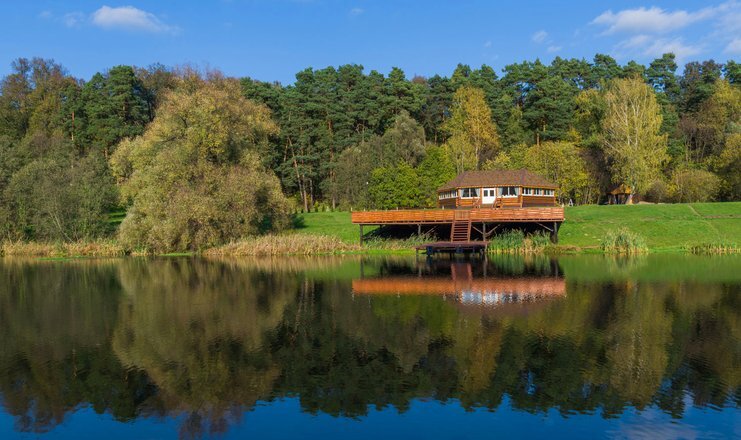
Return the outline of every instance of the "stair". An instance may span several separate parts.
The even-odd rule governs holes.
[[[470,241],[471,227],[470,212],[466,211],[456,211],[454,218],[454,221],[451,227],[451,233],[450,242],[466,242]]]

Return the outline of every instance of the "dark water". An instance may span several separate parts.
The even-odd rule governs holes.
[[[494,436],[592,438],[741,438],[741,258],[654,255],[636,259],[617,259],[594,256],[550,258],[497,258],[487,262],[429,262],[403,258],[281,259],[222,261],[183,258],[58,261],[0,261],[0,438],[49,436],[55,438],[265,438],[488,438]]]

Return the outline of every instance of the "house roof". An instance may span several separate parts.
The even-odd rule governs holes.
[[[474,187],[513,186],[523,186],[553,189],[558,189],[557,185],[549,181],[537,174],[525,169],[518,170],[499,170],[477,171],[467,171],[460,174],[450,181],[438,188],[438,191],[452,190],[457,188]]]

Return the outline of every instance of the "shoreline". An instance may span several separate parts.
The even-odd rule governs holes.
[[[403,248],[404,242],[388,241],[388,248],[378,247],[363,247],[356,245],[343,244],[335,249],[323,249],[315,251],[286,251],[266,252],[241,246],[238,252],[231,252],[220,247],[210,248],[200,251],[174,252],[148,252],[126,250],[111,240],[102,249],[97,241],[64,244],[36,242],[12,242],[13,251],[7,252],[8,242],[0,243],[0,258],[27,258],[50,261],[55,260],[107,258],[152,257],[216,257],[220,258],[317,256],[414,255],[418,252],[412,246]],[[596,246],[582,247],[570,245],[549,245],[538,249],[491,249],[486,252],[490,255],[543,255],[547,256],[580,255],[632,256],[654,254],[713,255],[741,254],[741,248],[732,245],[718,250],[699,251],[687,246],[651,247],[643,251],[634,253],[605,251]],[[708,247],[715,246],[709,243]]]

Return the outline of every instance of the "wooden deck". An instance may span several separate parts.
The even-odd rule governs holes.
[[[407,225],[452,224],[456,218],[457,209],[405,209],[403,210],[368,211],[357,211],[351,213],[352,223],[361,225]],[[564,209],[560,207],[529,207],[527,208],[476,208],[468,210],[471,223],[514,223],[519,222],[523,223],[542,222],[564,222]]]

